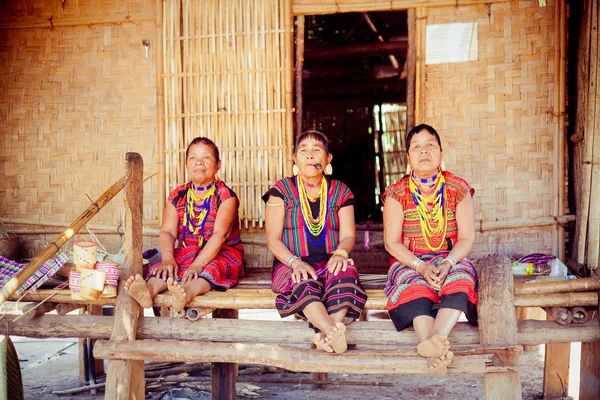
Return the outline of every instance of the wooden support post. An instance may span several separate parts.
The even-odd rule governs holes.
[[[481,346],[517,345],[517,321],[514,300],[514,287],[511,262],[506,257],[495,254],[478,260],[479,286],[478,320]],[[518,354],[514,358],[501,360],[505,366],[512,366],[515,370],[511,372],[492,372],[484,374],[484,395],[486,400],[518,400],[522,399],[519,371]]]
[[[79,380],[82,385],[86,383],[86,367],[89,374],[89,365],[85,362],[91,362],[88,358],[89,353],[84,342],[87,338],[80,338],[78,346],[79,358]],[[89,305],[81,310],[81,314],[100,316],[102,315],[102,305]],[[104,361],[101,359],[95,359],[94,362],[96,377],[105,374],[104,365]],[[89,344],[94,345],[97,339],[93,339],[87,342]],[[69,304],[65,303],[59,305],[65,306],[69,306]],[[63,307],[65,311],[69,309],[64,307]]]
[[[582,343],[581,350],[580,384],[579,397],[580,400],[597,400],[600,396],[600,342],[593,342],[591,343]]]
[[[545,358],[544,369],[543,390],[544,398],[566,397],[568,392],[569,368],[570,362],[570,343],[556,343],[545,345]],[[547,313],[547,320],[554,320],[553,316]]]
[[[124,288],[125,281],[129,276],[142,273],[142,250],[143,200],[143,161],[140,155],[136,153],[127,153],[126,175],[127,181],[125,200],[126,209],[125,224],[127,228],[125,239],[126,247],[126,259],[121,271],[119,287],[115,311],[114,323],[111,341],[122,341],[135,340],[139,317],[143,315],[143,311],[137,302],[127,294]],[[144,360],[111,360],[108,364],[108,373],[106,383],[106,399],[134,399],[143,400],[145,393],[144,370]]]
[[[229,363],[213,362],[211,365],[212,398],[212,400],[230,400],[237,399],[236,384],[236,380],[238,372],[238,367],[237,363]],[[238,319],[238,310],[215,309],[212,314],[213,318],[217,318]]]

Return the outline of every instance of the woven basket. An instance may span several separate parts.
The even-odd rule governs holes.
[[[19,253],[19,236],[10,236],[8,237],[0,237],[0,256],[13,260],[17,260]]]

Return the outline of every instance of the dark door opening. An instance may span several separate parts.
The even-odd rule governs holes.
[[[306,16],[304,23],[304,60],[301,77],[301,93],[297,93],[295,97],[301,96],[302,123],[301,130],[316,129],[326,134],[330,140],[330,149],[333,155],[333,178],[341,180],[348,185],[355,195],[355,213],[357,222],[381,221],[381,207],[379,196],[387,186],[394,183],[403,176],[406,163],[404,140],[406,129],[407,48],[408,44],[407,13],[401,12],[352,13]]]

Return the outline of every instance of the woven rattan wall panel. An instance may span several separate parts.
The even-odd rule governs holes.
[[[556,127],[552,117],[554,53],[554,10],[553,6],[540,7],[537,1],[514,1],[510,3],[494,4],[489,9],[484,6],[455,7],[426,10],[428,24],[478,21],[479,60],[470,62],[430,65],[426,66],[426,121],[440,131],[445,151],[444,159],[449,170],[468,180],[476,190],[475,200],[476,220],[491,221],[508,221],[553,216],[553,205],[555,201],[552,190],[554,184],[553,165],[556,156],[553,152],[553,133]],[[490,231],[478,234],[473,251],[474,255],[497,251],[498,243],[520,241],[524,252],[552,252],[552,226],[532,228]]]
[[[141,40],[155,38],[155,22],[63,27],[52,29],[0,29],[0,159],[0,217],[71,223],[90,203],[86,194],[95,199],[124,174],[125,153],[129,151],[139,152],[145,160],[145,176],[157,171],[156,97],[155,58],[152,51],[146,56]],[[148,225],[157,224],[157,177],[147,181],[144,187],[144,217]],[[123,220],[124,202],[121,194],[94,218],[92,222],[117,225]],[[104,7],[98,7],[97,12],[104,12]]]

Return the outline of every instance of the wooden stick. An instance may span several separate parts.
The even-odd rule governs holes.
[[[553,281],[545,282],[523,283],[515,283],[515,295],[539,294],[546,293],[575,292],[600,290],[600,277],[594,278],[585,278],[570,280]]]
[[[573,322],[573,316],[572,312],[568,309],[563,307],[553,307],[551,308],[544,308],[544,312],[545,310],[548,315],[551,315],[554,320],[561,325],[567,325]]]
[[[43,315],[48,312],[53,311],[57,307],[57,303],[47,302],[41,304],[37,303],[28,304],[22,308],[23,318],[28,319],[32,319]]]
[[[97,341],[94,351],[94,357],[107,359],[152,360],[204,361],[230,363],[246,362],[253,364],[269,364],[292,371],[307,372],[349,373],[353,372],[368,373],[430,373],[427,360],[417,355],[415,349],[373,350],[351,350],[333,357],[319,350],[309,350],[275,345],[255,344],[195,342],[181,342],[176,346],[169,342],[151,341],[103,341]],[[521,346],[503,346],[501,347],[471,347],[463,349],[457,348],[453,349],[456,355],[448,369],[453,372],[486,373],[513,372],[517,367],[503,365],[500,360],[511,360],[522,351]]]
[[[314,333],[304,321],[271,321],[203,319],[193,322],[183,318],[177,319],[166,317],[140,317],[136,338],[141,339],[163,339],[187,341],[216,341],[258,343],[263,342],[287,344],[309,344]],[[113,316],[74,315],[60,316],[47,314],[31,320],[21,319],[8,325],[8,334],[37,338],[54,338],[87,337],[94,339],[109,339],[114,321]],[[537,345],[545,343],[592,342],[600,341],[600,332],[597,321],[589,321],[583,324],[573,324],[562,326],[553,321],[524,320],[518,322],[518,345]],[[352,344],[370,344],[374,343],[393,346],[416,346],[418,341],[412,328],[397,333],[391,321],[356,321],[347,327],[347,341]],[[460,321],[449,336],[451,343],[459,345],[475,345],[480,343],[478,328]],[[6,318],[12,319],[12,314]]]
[[[122,190],[126,181],[124,177],[118,180],[93,203],[51,243],[40,253],[39,253],[25,266],[21,272],[6,283],[0,290],[0,304],[2,304],[47,261],[56,254],[65,243],[74,235],[113,198]]]
[[[56,310],[58,315],[63,316],[67,314],[72,311],[82,308],[82,305],[78,304],[62,303],[56,305]]]
[[[165,164],[165,152],[164,154],[165,144],[166,126],[164,96],[164,89],[165,83],[163,75],[164,73],[164,46],[163,35],[167,32],[163,30],[163,12],[164,2],[158,0],[155,4],[155,42],[154,46],[155,52],[156,80],[156,98],[158,147],[158,171],[159,175],[158,180],[158,223],[162,224],[162,211],[165,207],[166,189]]]
[[[588,312],[585,308],[581,307],[574,307],[570,310],[573,316],[573,322],[579,324],[585,323],[589,320],[589,316]]]

